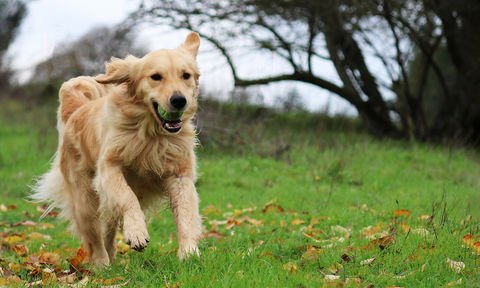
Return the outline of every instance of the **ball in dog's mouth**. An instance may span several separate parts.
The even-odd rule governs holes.
[[[182,126],[182,119],[181,119],[184,113],[183,111],[168,112],[164,110],[163,109],[157,102],[153,102],[153,106],[156,114],[159,119],[162,123],[163,128],[167,131],[171,133],[175,133],[181,130]]]

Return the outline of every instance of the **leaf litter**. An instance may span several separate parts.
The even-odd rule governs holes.
[[[226,242],[236,229],[247,230],[257,238],[266,235],[270,226],[277,227],[272,230],[282,229],[286,233],[304,238],[307,243],[297,247],[300,253],[298,258],[283,259],[269,250],[267,243],[286,243],[283,239],[270,236],[262,240],[252,241],[253,245],[241,256],[253,255],[257,258],[283,262],[281,268],[292,276],[307,273],[308,278],[341,286],[354,284],[358,287],[374,287],[373,283],[367,284],[364,279],[372,279],[367,266],[386,267],[386,254],[398,254],[405,247],[398,244],[401,235],[406,239],[411,235],[417,235],[427,241],[418,245],[415,251],[405,258],[395,257],[399,263],[405,262],[418,263],[418,269],[389,272],[384,269],[375,277],[386,277],[392,279],[401,280],[416,273],[423,273],[428,269],[424,259],[428,254],[437,249],[429,240],[432,232],[431,226],[411,226],[414,219],[432,224],[435,220],[433,216],[423,215],[413,218],[411,210],[399,209],[389,214],[369,209],[367,205],[349,207],[363,213],[369,213],[387,218],[391,217],[389,224],[379,221],[363,228],[352,226],[329,225],[332,221],[331,217],[318,215],[314,212],[305,211],[298,213],[291,209],[282,207],[276,197],[259,209],[252,203],[251,207],[236,209],[230,204],[226,207],[232,211],[223,212],[212,204],[204,209],[204,225],[210,224],[210,229],[204,226],[203,239],[209,242],[213,239],[219,243]],[[52,237],[34,230],[51,230],[56,227],[49,223],[38,223],[28,220],[23,220],[14,224],[2,223],[6,230],[0,233],[1,251],[11,251],[12,258],[0,258],[0,287],[13,284],[36,285],[48,285],[53,284],[71,287],[82,287],[91,283],[104,287],[120,287],[128,284],[132,278],[127,280],[122,276],[106,279],[96,276],[89,265],[89,260],[83,248],[63,247],[52,250],[43,245],[35,252],[28,248],[31,241],[47,241]],[[476,256],[480,251],[480,242],[476,235],[464,235],[459,244],[472,251]],[[325,268],[317,269],[316,276],[309,267],[315,263],[325,264],[325,256],[333,253],[340,253],[336,261]],[[447,258],[446,265],[456,273],[465,273],[466,263]],[[128,256],[130,249],[123,241],[123,235],[117,234],[117,254]],[[17,206],[0,204],[1,213],[8,213],[15,210]],[[177,249],[164,250],[163,244],[159,254],[176,254]],[[449,287],[461,285],[461,279],[443,285]],[[220,253],[224,250],[214,246],[208,249],[213,253]],[[237,275],[240,280],[246,272],[242,269]],[[181,282],[169,284],[165,287],[181,286]],[[37,205],[37,211],[43,213],[44,208]],[[59,213],[54,211],[50,216],[55,217]],[[24,232],[14,229],[31,229]],[[172,234],[169,243],[177,236]],[[367,244],[355,245],[356,241]],[[261,252],[254,252],[262,246]],[[27,218],[30,213],[23,213]]]

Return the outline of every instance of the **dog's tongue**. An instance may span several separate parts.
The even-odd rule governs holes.
[[[171,128],[176,128],[180,126],[180,123],[178,122],[174,123],[166,123],[166,127]]]

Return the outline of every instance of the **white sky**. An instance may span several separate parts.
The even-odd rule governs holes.
[[[56,46],[63,42],[76,40],[95,26],[104,25],[112,26],[119,23],[138,7],[138,0],[37,0],[29,3],[27,16],[22,25],[18,36],[13,44],[9,48],[8,54],[12,59],[12,66],[19,71],[19,79],[24,81],[28,78],[36,64],[50,57]],[[260,86],[254,89],[264,95],[266,105],[276,105],[278,95],[285,95],[291,88],[296,88],[303,100],[307,109],[314,111],[323,110],[328,104],[330,113],[341,113],[356,114],[355,109],[346,101],[335,95],[312,85],[295,82],[286,82]],[[210,51],[210,46],[204,40],[201,46],[198,61],[202,72],[201,84],[205,91],[215,93],[224,98],[228,98],[228,94],[233,88],[233,79],[225,60]],[[138,41],[152,50],[178,47],[184,40],[189,31],[170,31],[168,27],[151,26],[140,29],[138,37]],[[241,63],[247,63],[238,68],[240,77],[246,78],[251,75],[258,75],[267,76],[276,75],[287,69],[273,57],[252,54]],[[327,79],[337,79],[336,73],[330,63],[324,62],[317,64],[318,68]]]

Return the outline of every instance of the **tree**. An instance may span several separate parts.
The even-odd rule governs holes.
[[[114,28],[104,27],[95,27],[79,39],[73,42],[64,43],[59,46],[50,58],[41,63],[36,66],[30,82],[47,82],[53,79],[63,81],[80,76],[94,76],[104,72],[105,67],[104,63],[112,57],[123,58],[130,54],[141,57],[148,52],[142,47],[135,46],[135,30],[125,27],[118,27]]]
[[[17,36],[19,27],[26,15],[27,10],[25,1],[17,0],[5,0],[0,2],[0,97],[4,95],[1,94],[7,94],[10,88],[10,78],[12,77],[13,73],[5,59],[5,54],[8,48],[15,38]]]
[[[369,1],[347,0],[246,0],[242,1],[224,0],[166,0],[162,1],[144,1],[138,12],[133,15],[134,23],[149,21],[155,23],[168,24],[175,28],[195,30],[214,45],[224,56],[231,69],[236,86],[258,85],[287,80],[309,83],[330,91],[349,101],[358,111],[359,115],[370,132],[378,136],[406,137],[411,135],[420,140],[453,140],[460,144],[471,143],[480,143],[480,128],[479,97],[475,97],[476,80],[478,76],[480,35],[478,31],[480,2],[465,0],[385,0]],[[250,49],[275,55],[290,66],[290,72],[279,75],[247,79],[236,72],[238,58],[234,58],[236,39],[242,39],[243,46],[249,45]],[[427,125],[424,106],[424,93],[429,73],[435,75],[443,95],[437,96],[446,99],[441,119],[437,119],[432,125]],[[449,89],[445,75],[434,56],[441,43],[445,43],[450,57],[455,66],[456,78],[455,90]],[[318,59],[330,60],[334,65],[342,85],[338,85],[319,76],[317,72]],[[413,84],[408,71],[416,48],[423,59],[419,69],[419,83]],[[382,76],[367,62],[367,56],[376,58],[382,66]],[[394,99],[387,102],[387,94],[393,95]]]
[[[130,54],[141,57],[147,53],[143,47],[139,47],[135,45],[135,30],[122,26],[114,28],[104,27],[97,27],[91,30],[81,38],[73,42],[67,42],[60,45],[49,59],[36,65],[34,72],[28,83],[16,91],[18,95],[17,98],[25,97],[38,102],[48,101],[50,99],[57,99],[57,94],[60,86],[63,82],[75,77],[82,76],[94,76],[104,72],[105,67],[104,63],[112,57],[123,58]]]

